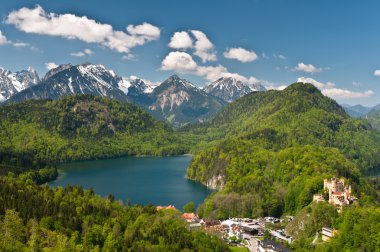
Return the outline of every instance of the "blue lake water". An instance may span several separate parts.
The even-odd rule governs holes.
[[[59,176],[57,180],[51,182],[49,186],[81,185],[85,188],[93,188],[97,194],[104,196],[109,194],[113,194],[117,200],[129,201],[133,204],[142,204],[167,205],[171,204],[175,205],[178,209],[182,210],[183,205],[190,201],[194,201],[198,206],[212,192],[199,183],[185,179],[186,170],[191,160],[191,156],[178,156],[176,157],[128,157],[113,159],[98,160],[63,164],[58,167],[59,171]]]

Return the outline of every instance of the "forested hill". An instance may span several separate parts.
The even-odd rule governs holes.
[[[31,182],[9,176],[1,176],[0,181],[0,251],[68,251],[72,252],[81,251],[212,251],[229,251],[227,245],[216,237],[199,231],[189,231],[186,223],[182,218],[180,212],[171,210],[157,211],[155,206],[136,206],[124,205],[120,202],[113,201],[113,197],[102,198],[91,190],[85,190],[79,186],[70,186],[63,188],[51,188],[47,186],[38,186]]]
[[[210,186],[220,188],[219,192],[211,196],[200,210],[202,214],[219,218],[225,218],[229,216],[253,216],[281,215],[285,213],[294,214],[312,201],[313,193],[323,193],[323,179],[334,176],[346,178],[353,187],[354,193],[367,195],[378,203],[379,194],[364,181],[362,173],[380,168],[380,134],[372,129],[367,121],[350,118],[335,101],[325,96],[316,88],[310,84],[296,83],[281,91],[271,91],[249,94],[233,102],[224,109],[208,124],[189,129],[194,133],[204,136],[201,150],[195,155],[187,172],[187,176]]]
[[[123,155],[160,155],[181,154],[186,151],[179,139],[172,135],[172,131],[166,124],[155,119],[142,109],[130,104],[119,102],[111,99],[82,95],[69,96],[57,101],[45,100],[30,100],[15,104],[0,107],[0,164],[24,167],[40,167],[45,165],[63,161],[111,157]]]
[[[331,147],[336,147],[347,157],[358,165],[363,172],[367,172],[380,168],[380,134],[372,129],[367,120],[350,118],[342,107],[333,100],[323,95],[317,88],[310,84],[296,83],[291,85],[282,91],[272,91],[251,93],[226,106],[210,123],[198,126],[189,130],[196,134],[206,136],[203,145],[208,146],[214,146],[223,141],[234,138],[251,142],[266,149],[278,150],[290,147],[309,145]]]

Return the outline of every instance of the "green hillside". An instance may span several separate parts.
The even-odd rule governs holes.
[[[281,91],[254,92],[232,103],[222,110],[210,123],[193,127],[190,131],[203,137],[204,141],[199,144],[206,148],[229,139],[247,140],[263,148],[277,151],[289,147],[294,147],[308,145],[338,148],[345,156],[357,164],[361,171],[366,172],[380,168],[380,153],[376,150],[380,149],[380,134],[372,129],[371,125],[365,120],[351,118],[345,113],[344,109],[333,100],[321,94],[321,92],[311,84],[296,83]]]
[[[80,95],[67,97],[59,101],[43,100],[30,100],[20,103],[0,107],[0,163],[5,167],[41,167],[65,161],[112,157],[124,155],[169,155],[186,153],[186,149],[179,138],[174,135],[172,130],[165,124],[155,119],[143,110],[130,104],[122,103],[110,99]]]
[[[378,129],[380,129],[380,106],[378,105],[377,105],[369,111],[366,115],[366,116],[371,124],[373,128]]]
[[[190,131],[208,136],[208,143],[200,144],[204,147],[193,159],[187,173],[190,178],[220,189],[217,193],[208,198],[200,210],[203,215],[224,218],[231,216],[248,216],[253,217],[269,215],[279,216],[285,213],[293,214],[309,204],[313,194],[323,192],[323,178],[335,176],[346,178],[353,187],[354,194],[371,198],[373,203],[379,199],[378,194],[363,178],[363,173],[375,170],[380,167],[380,136],[365,120],[351,119],[335,101],[322,95],[318,89],[309,84],[295,83],[284,90],[252,93],[232,103],[219,113],[208,125],[195,127]]]
[[[47,186],[38,186],[30,181],[26,181],[3,175],[0,179],[0,251],[96,251],[228,251],[228,247],[215,236],[211,236],[199,231],[189,231],[186,223],[182,218],[180,213],[173,210],[157,211],[155,206],[137,206],[124,205],[120,202],[113,201],[112,196],[105,199],[97,195],[91,190],[84,190],[80,186],[53,189]]]

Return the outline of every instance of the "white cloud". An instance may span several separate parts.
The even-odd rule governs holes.
[[[361,98],[365,98],[370,96],[374,94],[373,90],[368,90],[364,92],[358,92],[352,91],[345,89],[335,88],[335,83],[329,82],[324,83],[320,82],[317,81],[311,78],[310,78],[301,77],[297,79],[297,82],[309,83],[314,85],[315,86],[319,89],[320,89],[323,94],[330,97],[334,99],[348,99]]]
[[[83,49],[85,50],[83,51],[72,53],[69,55],[76,57],[83,57],[87,55],[91,55],[95,53],[91,50],[86,48],[87,49]]]
[[[85,54],[90,55],[94,54],[95,53],[91,50],[86,48],[84,51]]]
[[[160,35],[160,29],[150,24],[146,23],[134,26],[129,24],[127,28],[128,33],[121,31],[114,30],[112,26],[108,24],[103,24],[96,21],[85,16],[77,16],[73,14],[62,14],[48,13],[38,4],[35,8],[31,9],[24,7],[18,10],[11,11],[5,20],[6,23],[15,25],[18,29],[27,33],[31,33],[61,37],[69,39],[77,39],[89,43],[98,43],[118,52],[123,53],[129,53],[130,49],[136,46],[142,45],[149,41],[158,39]]]
[[[246,83],[251,84],[262,83],[262,81],[257,79],[253,76],[247,77],[241,75],[237,73],[230,73],[227,68],[221,65],[215,66],[199,66],[194,60],[191,55],[185,52],[176,51],[174,52],[170,52],[164,59],[161,64],[161,70],[172,71],[180,73],[194,74],[195,75],[200,76],[209,81],[214,81],[221,77],[232,77],[242,81]]]
[[[370,96],[374,94],[375,93],[371,90],[368,90],[364,92],[356,92],[348,90],[336,88],[330,88],[332,89],[328,89],[322,90],[322,93],[325,95],[335,99],[344,99],[361,98],[365,98]]]
[[[322,70],[322,68],[318,68],[311,64],[305,64],[301,62],[302,63],[298,63],[298,65],[292,70],[297,71],[301,71],[309,73],[314,73],[321,72]]]
[[[375,70],[374,73],[375,76],[380,76],[380,70]]]
[[[2,45],[8,43],[8,41],[5,35],[2,34],[1,29],[0,31],[0,45]]]
[[[127,30],[131,35],[136,36],[140,36],[145,38],[149,41],[154,40],[156,40],[160,38],[160,30],[159,28],[148,23],[144,22],[144,23],[139,25],[133,26],[135,25],[129,25],[127,26]]]
[[[13,46],[18,47],[26,47],[30,46],[30,44],[21,42],[17,42],[13,43]]]
[[[47,70],[50,70],[55,68],[59,66],[55,63],[53,62],[47,62],[49,63],[45,63],[45,66]]]
[[[184,52],[174,51],[176,52],[170,52],[161,63],[161,69],[164,70],[170,70],[181,73],[190,73],[196,71],[197,67],[198,67],[196,62],[193,59],[188,53]]]
[[[75,52],[77,53],[72,53],[69,55],[76,57],[84,57],[86,54],[83,52]]]
[[[323,89],[331,88],[335,87],[335,83],[331,82],[327,82],[325,83],[319,82],[312,78],[309,78],[301,77],[297,79],[297,82],[309,83],[314,85],[316,87],[322,90]]]
[[[180,31],[182,32],[175,32],[173,36],[171,38],[170,42],[168,46],[175,49],[183,49],[192,48],[193,46],[193,42],[189,34],[185,31]]]
[[[240,47],[236,48],[231,48],[224,52],[223,56],[229,59],[235,59],[242,62],[246,63],[247,62],[251,62],[257,59],[258,58],[257,54],[253,51],[250,51]]]
[[[280,85],[268,84],[270,85],[265,85],[266,89],[269,90],[283,90],[288,86],[286,85]]]
[[[196,39],[194,47],[195,49],[194,55],[198,56],[202,61],[203,63],[209,61],[215,61],[218,59],[214,50],[214,46],[204,33],[200,31],[196,30],[191,30],[192,35],[193,34]]]

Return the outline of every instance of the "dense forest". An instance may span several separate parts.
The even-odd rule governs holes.
[[[58,101],[44,100],[30,100],[20,103],[0,107],[0,162],[3,171],[34,168],[49,167],[59,162],[111,157],[126,155],[168,155],[183,154],[188,151],[187,146],[184,142],[187,137],[179,137],[164,123],[155,119],[142,109],[130,104],[124,103],[109,99],[84,95],[70,96]]]
[[[347,115],[342,107],[333,100],[323,95],[317,88],[310,84],[296,83],[281,91],[253,92],[226,106],[211,122],[187,128],[186,130],[200,136],[202,140],[196,149],[206,149],[214,146],[221,142],[238,139],[242,141],[248,140],[263,148],[277,151],[289,147],[309,145],[338,148],[345,156],[357,164],[360,170],[364,173],[379,169],[380,165],[380,155],[377,151],[380,147],[380,133],[372,128],[367,120],[359,119],[354,119]]]
[[[157,211],[155,206],[130,206],[118,201],[114,201],[112,195],[104,199],[97,195],[91,190],[85,190],[79,186],[71,186],[64,188],[57,188],[53,189],[47,186],[38,186],[29,179],[16,178],[12,174],[0,177],[0,217],[0,245],[0,251],[87,251],[228,251],[228,247],[218,238],[199,231],[189,231],[186,222],[182,220],[180,213],[172,210]]]

